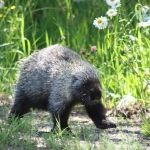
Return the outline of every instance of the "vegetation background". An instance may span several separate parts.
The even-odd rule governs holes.
[[[131,95],[145,105],[150,101],[149,96],[150,92],[150,33],[149,28],[139,28],[138,25],[139,19],[137,15],[137,11],[140,6],[149,6],[148,0],[121,0],[121,6],[118,10],[118,15],[109,20],[109,25],[106,29],[100,30],[93,26],[93,20],[98,17],[102,16],[106,16],[106,12],[109,8],[105,0],[63,0],[65,1],[57,0],[53,1],[45,0],[44,1],[36,0],[21,1],[17,0],[5,0],[5,6],[0,11],[0,93],[5,93],[12,94],[16,76],[20,60],[27,57],[37,50],[53,44],[59,43],[68,47],[76,51],[89,61],[96,67],[101,79],[104,92],[103,96],[105,103],[108,107],[114,107],[124,96]],[[97,51],[92,53],[90,49],[93,45],[97,46]],[[86,50],[85,54],[82,52]]]
[[[102,30],[97,29],[93,24],[94,19],[102,16],[106,16],[106,12],[110,7],[107,5],[105,0],[23,0],[5,0],[5,4],[3,8],[0,8],[0,95],[2,94],[13,95],[15,82],[21,60],[29,56],[34,52],[50,45],[58,43],[68,47],[81,55],[85,59],[86,59],[95,66],[101,80],[103,89],[103,101],[107,108],[111,108],[125,103],[123,102],[141,102],[145,108],[150,107],[150,27],[139,28],[139,9],[143,6],[150,6],[149,0],[121,0],[121,6],[118,10],[116,16],[109,20],[109,24],[108,27]],[[8,109],[2,104],[3,109],[0,109],[0,117],[4,115],[4,118],[0,119],[0,148],[7,148],[12,146],[16,149],[22,147],[26,147],[26,149],[33,149],[37,148],[37,143],[32,139],[37,137],[37,128],[31,114],[31,117],[24,120],[19,124],[15,121],[10,125],[6,122],[7,118]],[[93,145],[93,139],[95,143],[95,132],[91,126],[87,126],[87,128],[82,131],[91,139],[85,139],[84,144],[80,142],[80,137],[68,140],[57,135],[42,135],[48,147],[56,149],[66,148],[67,149],[73,148],[74,149],[96,149],[95,147],[91,148]],[[105,135],[104,138],[99,138],[102,142],[101,149],[115,149],[115,147],[109,139]],[[143,114],[143,119],[145,123],[142,127],[146,135],[150,135],[149,124],[150,119],[146,119]],[[141,149],[139,145],[131,140],[131,143],[126,141],[128,149]],[[92,45],[97,47],[97,51],[93,52],[91,50]],[[77,126],[76,133],[80,135],[81,130]],[[45,122],[47,122],[47,117],[43,117]],[[89,131],[94,133],[91,137]],[[57,132],[60,136],[63,133]]]

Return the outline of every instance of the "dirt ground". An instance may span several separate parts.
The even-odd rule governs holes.
[[[147,138],[142,135],[144,134],[141,134],[141,126],[142,122],[139,116],[139,114],[142,110],[146,115],[148,117],[150,117],[150,110],[144,109],[143,109],[139,103],[132,106],[121,108],[117,108],[116,110],[112,111],[113,110],[108,111],[108,119],[116,123],[117,124],[117,128],[115,129],[108,129],[104,131],[102,130],[97,129],[93,129],[94,132],[99,132],[99,135],[103,133],[104,132],[108,134],[109,139],[115,143],[116,147],[120,144],[119,143],[127,140],[127,138],[132,138],[133,142],[136,141],[138,141],[146,147],[146,150],[150,150],[150,138]],[[78,109],[79,110],[74,109],[73,110],[70,116],[69,121],[71,125],[75,125],[76,126],[77,124],[83,126],[91,125],[94,123],[88,117],[84,110]],[[50,128],[49,124],[40,124],[40,119],[44,117],[44,116],[48,116],[50,114],[43,112],[38,112],[37,114],[36,112],[36,117],[38,117],[38,119],[37,123],[39,132],[49,132],[51,127]],[[0,96],[0,120],[4,119],[4,114],[3,109],[4,105],[10,109],[13,103],[12,98],[9,99],[4,96]],[[39,138],[37,147],[43,147],[44,145],[40,138]],[[98,135],[97,137],[95,137],[95,142],[97,142],[98,141],[100,137]],[[84,142],[84,139],[81,138],[81,142],[83,140]],[[123,117],[118,117],[121,116]]]

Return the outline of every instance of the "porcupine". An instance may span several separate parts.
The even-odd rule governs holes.
[[[62,130],[66,128],[70,133],[71,131],[68,125],[68,121],[69,115],[73,106],[78,103],[84,105],[88,115],[92,120],[97,128],[104,129],[110,128],[114,128],[117,126],[111,122],[106,120],[106,110],[101,100],[102,94],[102,89],[100,81],[95,69],[90,63],[83,59],[75,52],[65,47],[56,44],[46,48],[34,53],[30,56],[23,62],[15,88],[15,101],[13,106],[10,112],[10,119],[12,115],[19,118],[33,109],[45,110],[51,113],[53,120],[53,130],[57,126],[58,120]]]

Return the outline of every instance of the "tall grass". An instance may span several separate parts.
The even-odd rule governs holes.
[[[50,1],[46,0],[44,1],[30,0],[26,1],[12,0],[6,0],[4,9],[0,9],[0,14],[4,15],[0,19],[0,84],[0,92],[13,93],[13,86],[15,82],[15,76],[18,70],[18,63],[21,59],[26,57],[36,50],[52,44],[59,43],[68,47],[78,52],[79,54],[82,48],[86,49],[86,55],[81,55],[89,61],[96,67],[101,79],[104,92],[104,100],[109,107],[114,106],[119,100],[110,96],[109,93],[119,94],[121,97],[126,94],[130,93],[139,100],[146,104],[149,102],[149,95],[147,87],[148,83],[144,86],[143,82],[150,80],[149,75],[146,70],[150,65],[150,35],[146,35],[143,29],[139,29],[137,26],[138,19],[135,14],[138,4],[145,5],[149,4],[147,0],[139,1],[121,1],[121,7],[118,12],[118,14],[115,18],[111,20],[111,26],[103,30],[99,30],[93,26],[93,20],[97,17],[105,15],[108,7],[105,1],[87,0],[79,2],[75,2],[70,0],[60,1],[62,0]],[[92,53],[89,48],[93,45],[96,45],[98,49],[96,53]],[[130,39],[130,35],[137,37],[135,41]],[[60,39],[65,36],[64,40]]]

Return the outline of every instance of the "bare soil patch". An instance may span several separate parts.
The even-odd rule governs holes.
[[[119,144],[122,142],[128,145],[128,139],[132,140],[134,142],[139,141],[143,146],[146,150],[150,150],[150,139],[145,137],[141,133],[141,126],[142,122],[139,116],[139,114],[141,111],[145,113],[147,117],[150,117],[150,111],[147,109],[142,108],[141,104],[137,103],[138,104],[120,109],[119,108],[114,111],[111,110],[107,112],[109,116],[108,119],[116,123],[118,128],[114,129],[100,130],[95,128],[94,124],[83,109],[77,108],[73,109],[69,119],[70,127],[71,127],[73,132],[75,132],[74,128],[78,128],[79,126],[79,130],[81,133],[81,143],[84,143],[85,137],[86,136],[82,136],[83,128],[89,126],[93,127],[89,129],[87,135],[90,136],[90,134],[95,134],[94,140],[94,144],[98,147],[101,136],[105,133],[109,139],[110,140],[115,144],[117,150],[118,148],[119,150]],[[38,126],[38,131],[39,133],[46,132],[50,132],[52,125],[51,118],[48,112],[35,112],[36,121],[35,125]],[[0,96],[0,121],[6,119],[5,114],[6,113],[8,114],[13,102],[11,97],[10,99],[4,96]],[[41,137],[42,136],[37,136],[37,142],[38,140],[37,149],[46,149],[45,144]],[[43,123],[43,118],[46,118],[46,122]],[[8,109],[4,109],[5,106]],[[3,111],[6,110],[7,112]],[[118,116],[123,116],[121,117]]]

